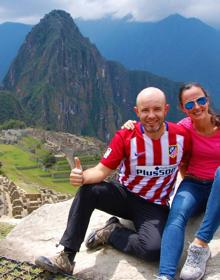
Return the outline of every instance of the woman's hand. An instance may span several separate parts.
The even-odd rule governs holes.
[[[135,123],[138,121],[133,120],[129,120],[125,122],[121,127],[121,129],[125,129],[132,130],[135,128]]]

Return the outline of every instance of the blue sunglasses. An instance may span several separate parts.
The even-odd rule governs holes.
[[[201,105],[204,106],[207,102],[207,97],[203,96],[204,97],[201,97],[197,99],[194,101],[190,101],[184,104],[184,108],[188,110],[190,110],[194,108],[195,107],[195,103],[197,103],[200,107]]]

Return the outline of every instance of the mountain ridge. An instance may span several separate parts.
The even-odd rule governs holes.
[[[0,38],[1,42],[0,47],[0,59],[1,63],[0,72],[0,82],[6,74],[11,62],[12,62],[18,50],[25,38],[25,37],[30,30],[32,26],[26,24],[18,23],[5,22],[5,23],[0,24]]]
[[[102,55],[108,59],[117,60],[129,69],[135,69],[146,70],[163,77],[176,81],[184,82],[195,81],[201,83],[211,94],[215,104],[220,104],[220,97],[218,93],[220,86],[218,75],[220,68],[220,57],[219,53],[220,43],[220,31],[195,18],[186,18],[177,14],[169,16],[157,22],[127,22],[118,20],[112,21],[108,18],[107,20],[86,21],[78,20],[76,22],[80,29],[83,35],[89,37],[92,42],[96,44]]]
[[[148,71],[157,75],[176,81],[186,82],[193,81],[200,82],[210,94],[215,104],[220,104],[220,96],[218,93],[220,85],[218,74],[220,70],[220,57],[219,53],[220,41],[220,31],[214,28],[194,17],[188,18],[178,14],[174,14],[155,22],[140,22],[132,21],[130,15],[121,19],[112,19],[110,16],[100,20],[86,20],[76,19],[75,21],[81,32],[84,36],[89,37],[91,42],[97,46],[102,55],[109,60],[120,61],[127,69],[136,69]],[[2,74],[0,68],[0,79]],[[5,54],[3,58],[7,60]],[[4,64],[4,71],[6,72]]]
[[[47,129],[64,131],[77,134],[95,136],[103,140],[108,140],[125,120],[135,117],[133,110],[135,103],[136,94],[146,86],[158,86],[167,93],[168,99],[172,103],[170,114],[171,118],[180,118],[180,113],[176,107],[176,95],[179,84],[143,71],[129,71],[123,66],[118,63],[104,59],[94,44],[90,43],[89,39],[83,37],[70,15],[63,11],[55,10],[44,16],[27,36],[8,72],[3,82],[6,89],[11,91],[18,98],[30,117],[30,123]]]

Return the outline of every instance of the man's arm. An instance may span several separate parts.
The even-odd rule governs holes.
[[[88,169],[83,172],[84,182],[82,183],[86,184],[93,183],[97,183],[102,181],[109,175],[110,175],[113,170],[107,167],[101,163],[98,163],[95,167],[91,168]]]
[[[83,184],[87,184],[98,183],[102,181],[109,175],[110,175],[113,170],[107,167],[101,163],[99,163],[94,167],[88,169],[84,171],[82,169],[79,158],[76,158],[74,159],[75,163],[75,168],[71,170],[70,177],[70,183],[74,186],[79,186]]]

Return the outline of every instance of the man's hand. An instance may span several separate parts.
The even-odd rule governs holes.
[[[75,168],[72,169],[70,175],[70,183],[75,187],[81,186],[82,185],[84,180],[82,167],[80,161],[81,160],[77,157],[75,157],[74,160]]]

